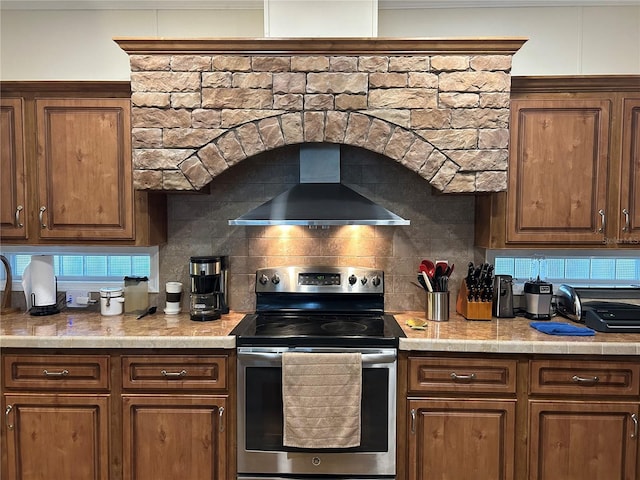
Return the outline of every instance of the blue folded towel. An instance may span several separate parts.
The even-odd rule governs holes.
[[[546,334],[552,335],[573,336],[595,336],[595,331],[589,328],[576,326],[567,323],[555,322],[531,322],[529,326]]]

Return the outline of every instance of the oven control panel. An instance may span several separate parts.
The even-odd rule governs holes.
[[[256,273],[256,292],[263,293],[278,293],[282,292],[295,293],[384,293],[384,274],[382,270],[359,267],[301,266],[291,266],[289,267],[278,267],[259,269]]]

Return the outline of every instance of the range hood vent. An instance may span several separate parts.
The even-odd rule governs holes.
[[[300,147],[300,183],[288,190],[234,220],[229,220],[229,225],[254,226],[281,225],[316,226],[369,225],[383,225],[387,226],[410,225],[410,221],[404,219],[353,190],[340,182],[340,146],[332,144],[305,144]]]

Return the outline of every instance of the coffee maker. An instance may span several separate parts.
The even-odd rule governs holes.
[[[229,312],[227,301],[227,281],[228,257],[216,256],[199,256],[190,258],[190,278],[191,282],[190,303],[190,319],[197,321],[206,321],[218,319],[225,313]]]

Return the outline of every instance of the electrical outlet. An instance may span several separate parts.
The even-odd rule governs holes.
[[[84,308],[88,306],[90,297],[90,292],[85,290],[70,290],[66,292],[66,306],[69,308]]]

